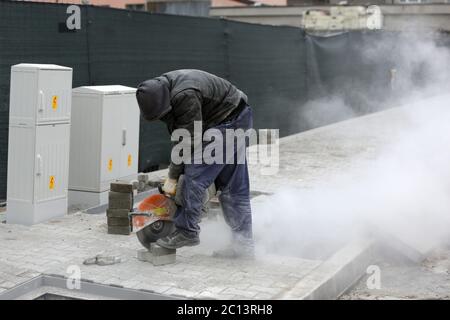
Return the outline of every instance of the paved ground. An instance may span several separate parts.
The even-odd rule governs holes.
[[[263,195],[253,199],[254,223],[258,254],[256,261],[234,261],[211,258],[211,251],[227,243],[227,230],[222,220],[207,220],[202,223],[202,244],[198,247],[178,250],[176,264],[156,268],[136,259],[136,252],[140,246],[135,236],[106,235],[106,219],[103,214],[91,215],[77,212],[62,218],[30,227],[15,225],[0,224],[0,292],[41,273],[67,275],[67,266],[80,265],[82,278],[104,284],[112,284],[129,288],[144,289],[159,293],[186,297],[232,299],[266,299],[278,297],[293,287],[331,255],[353,239],[354,233],[340,220],[346,220],[342,214],[348,207],[340,208],[339,197],[347,201],[345,193],[340,195],[341,185],[335,183],[341,175],[351,182],[358,182],[366,171],[392,141],[414,122],[404,107],[390,110],[343,122],[281,139],[280,146],[280,171],[275,175],[262,175],[260,165],[251,166],[251,189],[255,191],[273,195]],[[121,257],[124,262],[111,266],[82,266],[83,260],[98,254],[106,254]],[[332,190],[320,189],[325,185],[334,183]],[[151,176],[163,176],[166,172],[160,171]],[[354,216],[350,216],[345,222],[353,221]],[[350,190],[351,197],[355,197],[354,190]]]
[[[387,258],[382,260],[377,263],[380,269],[380,276],[381,284],[380,288],[372,289],[368,289],[367,285],[368,275],[362,278],[357,285],[340,298],[344,300],[361,300],[410,299],[450,299],[450,248],[442,248],[434,252],[422,263],[418,265],[401,261],[397,261]]]
[[[2,289],[7,289],[39,273],[55,274],[69,276],[66,269],[71,265],[80,265],[82,278],[104,284],[120,285],[129,288],[150,290],[158,293],[190,297],[242,299],[247,298],[272,298],[297,282],[309,271],[317,266],[319,262],[295,258],[266,256],[255,261],[232,261],[212,258],[204,247],[178,250],[176,264],[159,267],[154,267],[147,263],[136,260],[136,251],[141,248],[135,236],[119,236],[106,234],[105,216],[101,215],[88,215],[77,213],[58,220],[30,227],[13,226],[2,224],[0,229],[2,248],[0,256],[1,269],[0,276]],[[122,263],[109,266],[85,266],[81,263],[87,258],[98,254],[114,255],[123,259]]]

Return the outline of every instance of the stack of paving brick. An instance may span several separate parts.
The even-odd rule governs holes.
[[[112,234],[129,235],[132,231],[132,220],[129,214],[132,210],[134,201],[133,190],[133,185],[125,182],[115,182],[110,184],[109,201],[109,205],[107,211],[107,217],[108,233]]]
[[[139,173],[137,177],[137,179],[132,182],[134,188],[139,192],[143,192],[153,188],[156,188],[165,180],[161,177],[153,177],[150,179],[149,175],[145,173]]]

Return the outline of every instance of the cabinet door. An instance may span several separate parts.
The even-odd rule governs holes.
[[[101,185],[100,187],[101,191],[108,190],[110,182],[119,178],[121,165],[121,127],[122,121],[121,104],[115,95],[105,95],[103,98],[102,123],[102,145],[100,169],[101,175]]]
[[[120,128],[121,132],[121,166],[120,177],[126,177],[137,173],[138,169],[138,159],[139,137],[139,119],[140,111],[134,94],[126,94],[121,96],[122,127]]]
[[[67,197],[68,179],[69,145],[70,124],[57,124],[55,125],[36,126],[36,133],[35,175],[34,192],[34,202],[36,203]]]
[[[37,121],[38,124],[57,122],[70,122],[71,102],[72,78],[72,71],[39,70],[38,100]]]
[[[11,72],[10,101],[10,110],[9,114],[10,118],[9,122],[10,126],[18,125],[23,126],[33,126],[36,122],[36,116],[38,108],[38,80],[37,72],[33,71],[24,71],[14,70]]]

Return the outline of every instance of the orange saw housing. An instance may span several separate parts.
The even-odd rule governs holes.
[[[144,199],[137,207],[138,211],[151,214],[155,219],[160,220],[170,220],[174,212],[174,208],[173,201],[165,196],[161,194],[153,194]],[[144,216],[133,216],[133,225],[137,227],[141,227],[148,223],[152,218]]]

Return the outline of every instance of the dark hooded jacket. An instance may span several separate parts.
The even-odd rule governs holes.
[[[222,123],[230,118],[242,104],[247,104],[247,96],[228,81],[204,71],[189,69],[168,72],[159,77],[145,81],[138,86],[136,95],[142,116],[149,121],[159,119],[165,122],[170,133],[179,128],[187,129],[193,138],[194,130],[194,121],[202,121],[203,131]],[[171,163],[169,169],[169,178],[177,179],[183,170],[183,165],[178,165]]]

